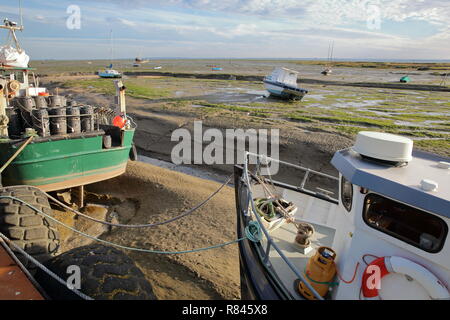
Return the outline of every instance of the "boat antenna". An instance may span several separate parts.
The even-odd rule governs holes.
[[[327,61],[329,64],[330,55],[331,43],[329,43],[327,54]]]
[[[331,65],[333,60],[334,46],[334,41],[333,39],[331,46],[330,61],[330,65]]]
[[[112,35],[113,31],[111,27],[110,32],[110,52],[111,50],[110,62],[112,65],[113,61],[113,40]]]
[[[22,31],[24,27],[23,24],[23,17],[22,6],[22,2],[23,1],[19,0],[19,8],[20,24],[20,31]]]

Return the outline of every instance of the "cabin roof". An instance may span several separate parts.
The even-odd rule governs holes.
[[[357,153],[350,149],[346,149],[341,151],[336,152],[331,162],[345,178],[353,184],[360,186],[395,200],[399,201],[435,214],[450,218],[450,170],[439,168],[437,164],[441,161],[450,162],[450,159],[424,152],[416,151],[413,152],[413,159],[406,166],[400,167],[388,166],[365,160]],[[421,189],[420,184],[422,179],[428,179],[438,183],[438,189],[435,191],[427,192]]]

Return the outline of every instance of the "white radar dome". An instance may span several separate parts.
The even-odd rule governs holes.
[[[380,160],[394,162],[408,162],[412,160],[413,140],[393,134],[378,132],[363,131],[358,133],[353,150],[361,155]]]

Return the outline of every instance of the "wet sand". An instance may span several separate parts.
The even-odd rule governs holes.
[[[221,184],[140,162],[129,162],[126,174],[111,180],[94,184],[87,187],[87,208],[91,207],[88,213],[97,218],[107,218],[114,216],[115,221],[125,224],[144,224],[165,221],[197,205],[219,188]],[[239,266],[237,243],[228,246],[201,252],[176,255],[166,255],[126,251],[142,270],[153,287],[158,299],[240,299]],[[234,190],[230,187],[224,187],[211,201],[194,213],[177,221],[153,228],[139,229],[126,229],[113,227],[109,232],[104,227],[81,218],[74,220],[71,214],[57,212],[57,218],[81,230],[100,237],[105,240],[129,246],[165,251],[180,251],[211,246],[236,239],[236,223],[234,201]],[[63,251],[92,242],[65,229],[60,228],[64,242]],[[92,209],[92,204],[100,205],[108,207],[107,214],[102,209],[98,210]]]

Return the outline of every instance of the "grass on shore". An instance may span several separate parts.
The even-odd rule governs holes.
[[[339,67],[364,68],[387,69],[420,69],[425,71],[430,70],[450,70],[450,63],[409,63],[387,62],[380,62],[350,61],[335,61],[332,66]],[[299,60],[293,62],[300,65],[328,65],[330,62],[323,60]]]
[[[65,81],[62,85],[63,88],[77,87],[95,91],[107,95],[115,95],[115,89],[113,81],[109,79],[95,79],[91,80],[87,80]],[[143,86],[136,83],[128,80],[123,82],[127,88],[126,95],[136,98],[143,98],[147,99],[164,98],[170,96],[171,92],[170,90],[157,88],[153,88],[149,86]]]

